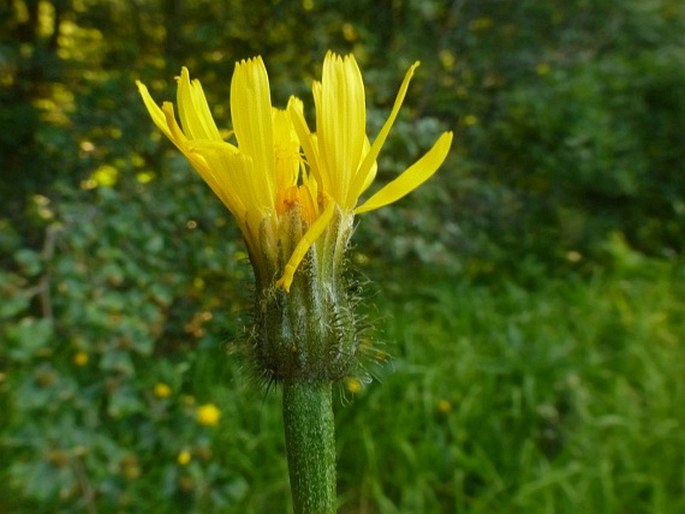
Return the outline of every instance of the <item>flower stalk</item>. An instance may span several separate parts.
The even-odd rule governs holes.
[[[286,447],[294,514],[334,514],[336,510],[336,480],[334,422],[332,403],[332,381],[291,381],[283,383],[283,417]]]

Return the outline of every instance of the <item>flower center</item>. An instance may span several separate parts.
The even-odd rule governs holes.
[[[283,190],[279,190],[276,205],[277,212],[279,216],[289,212],[293,209],[298,209],[300,218],[306,226],[310,226],[316,219],[318,215],[318,210],[316,201],[312,196],[311,190],[306,185],[294,185]]]

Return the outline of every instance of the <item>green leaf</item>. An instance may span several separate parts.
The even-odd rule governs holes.
[[[22,319],[19,323],[8,328],[7,333],[9,347],[8,354],[10,358],[18,362],[25,363],[38,356],[47,356],[52,354],[52,348],[48,345],[53,335],[53,326],[51,321],[46,319],[27,318]]]
[[[41,255],[36,251],[26,248],[22,248],[15,253],[14,256],[15,260],[20,267],[23,273],[27,276],[36,276],[42,271],[43,265]]]

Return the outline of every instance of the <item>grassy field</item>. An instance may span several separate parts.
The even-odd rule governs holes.
[[[539,271],[514,280],[498,279],[484,283],[416,269],[408,281],[396,270],[367,270],[376,281],[366,302],[375,331],[368,334],[390,357],[384,364],[369,364],[374,380],[342,382],[335,396],[341,514],[458,513],[519,513],[678,514],[685,509],[685,264],[648,259],[623,248],[604,269],[546,279]],[[216,513],[255,514],[288,512],[289,497],[278,391],[260,389],[239,356],[230,351],[231,329],[214,320],[206,323],[207,334],[194,350],[136,357],[136,368],[108,373],[104,354],[93,367],[74,364],[68,346],[52,354],[40,347],[32,354],[13,341],[8,356],[15,357],[15,368],[4,379],[0,444],[0,513]],[[221,415],[218,425],[197,423],[197,408],[214,403]],[[32,328],[25,341],[36,344],[38,334]],[[167,384],[163,395],[157,389],[161,381]]]
[[[643,261],[611,273],[542,281],[528,288],[512,283],[482,285],[424,275],[407,283],[386,283],[378,286],[376,324],[391,361],[376,369],[377,379],[367,384],[350,383],[340,389],[337,419],[341,513],[672,513],[685,512],[685,349],[685,272],[681,266]],[[211,350],[200,354],[191,369],[200,394],[217,401],[225,415],[212,443],[215,460],[234,472],[234,505],[223,512],[248,513],[282,512],[288,493],[280,428],[278,392],[262,396],[245,379],[245,373],[234,363],[226,367]]]

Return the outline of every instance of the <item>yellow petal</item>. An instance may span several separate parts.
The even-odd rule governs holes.
[[[357,170],[362,157],[362,152],[366,131],[366,111],[364,85],[360,70],[353,56],[349,55],[342,57],[329,51],[324,60],[320,93],[315,93],[315,97],[320,96],[317,112],[317,132],[320,156],[330,177],[331,186],[330,193],[333,198],[344,207],[350,207],[347,192],[353,177]]]
[[[391,128],[394,123],[406,95],[410,81],[413,76],[414,72],[420,63],[417,61],[410,67],[405,76],[399,90],[391,112],[358,170],[350,187],[350,201],[353,206],[361,194],[364,185],[369,183],[369,176],[382,147],[386,140]]]
[[[262,196],[275,197],[274,154],[271,99],[267,71],[260,56],[249,60],[242,61],[236,64],[231,84],[230,102],[233,127],[240,151],[250,157],[253,161],[255,173],[260,174],[262,186],[259,191]]]
[[[217,176],[214,168],[208,163],[206,158],[202,155],[193,151],[193,148],[189,147],[187,139],[178,125],[175,119],[173,105],[166,101],[161,109],[151,97],[146,86],[137,80],[137,85],[146,107],[152,117],[153,121],[187,158],[193,167],[200,175],[215,193],[232,212],[239,211],[239,208],[227,199],[224,193],[222,182]]]
[[[240,150],[229,142],[221,141],[207,140],[200,139],[187,142],[188,149],[192,151],[215,150],[225,151],[231,154],[236,153]]]
[[[243,199],[236,194],[237,187],[231,182],[238,173],[232,172],[230,166],[245,166],[241,161],[232,161],[229,156],[237,154],[239,150],[227,142],[205,141],[194,141],[187,144],[188,152],[184,152],[196,170],[213,191],[233,214],[239,220],[243,218],[246,210]],[[198,166],[195,160],[206,163]]]
[[[288,109],[290,115],[308,164],[315,179],[326,191],[330,191],[330,182],[325,174],[321,170],[318,146],[316,137],[311,131],[304,117],[303,110],[297,108],[297,103],[289,104]]]
[[[199,81],[195,80],[191,83],[187,67],[182,67],[181,76],[178,81],[177,102],[181,123],[186,134],[190,139],[207,139],[221,141],[222,139],[214,121],[203,91]]]
[[[295,273],[298,267],[308,251],[311,247],[321,235],[330,222],[334,214],[336,204],[332,198],[328,198],[326,207],[322,213],[308,229],[303,236],[297,245],[284,269],[283,275],[276,283],[276,287],[281,287],[287,292],[289,292]]]
[[[154,123],[168,138],[173,140],[169,127],[167,123],[165,114],[152,98],[146,86],[141,81],[136,81],[139,92],[148,111]]]
[[[176,121],[173,104],[170,102],[164,102],[162,106],[162,112],[165,117],[167,126],[169,131],[169,139],[188,157],[188,139]]]
[[[273,119],[275,167],[275,177],[276,191],[283,191],[296,184],[301,164],[300,145],[297,132],[293,126],[292,120],[288,110],[284,110],[273,108]],[[291,96],[289,104],[293,109],[302,111],[303,108],[301,100]]]
[[[395,179],[381,189],[360,206],[355,209],[355,215],[380,208],[396,201],[415,189],[431,177],[446,158],[452,141],[452,132],[445,132],[438,139],[434,145],[427,153]]]
[[[246,211],[259,219],[266,216],[269,211],[274,211],[273,199],[269,198],[264,201],[262,191],[262,186],[259,176],[254,168],[254,163],[251,157],[241,153],[231,154],[224,152],[217,152],[222,173],[224,186],[227,190],[227,194],[235,198],[245,207]]]
[[[378,167],[376,161],[374,161],[370,169],[366,175],[365,182],[364,182],[360,191],[356,192],[356,190],[351,189],[350,192],[354,196],[356,204],[356,201],[363,193],[373,182],[376,176]],[[365,156],[369,151],[371,146],[367,136],[365,139],[364,152]]]

